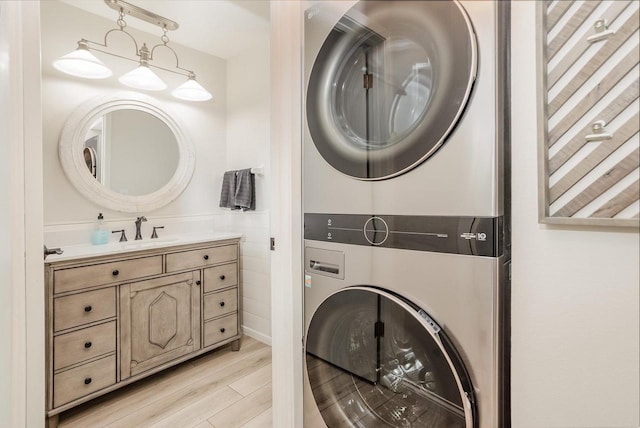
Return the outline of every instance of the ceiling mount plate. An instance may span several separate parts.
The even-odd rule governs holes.
[[[169,19],[165,18],[147,10],[121,0],[104,0],[109,7],[119,12],[121,10],[127,15],[129,15],[168,30],[175,30],[179,28],[178,23]]]

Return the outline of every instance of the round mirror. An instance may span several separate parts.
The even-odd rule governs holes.
[[[60,139],[59,152],[63,170],[73,185],[86,197],[99,205],[119,211],[128,212],[150,211],[166,205],[178,196],[188,185],[195,166],[194,149],[172,116],[158,106],[158,102],[150,97],[134,93],[121,93],[115,95],[92,100],[75,110],[64,126]]]

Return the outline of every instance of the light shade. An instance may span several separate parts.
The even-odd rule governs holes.
[[[113,73],[109,68],[85,48],[79,47],[78,49],[54,61],[53,66],[58,70],[70,75],[83,78],[92,79],[102,79],[110,77]]]
[[[212,95],[191,76],[187,81],[182,84],[172,91],[172,95],[177,98],[188,101],[206,101],[212,99]]]
[[[120,77],[119,80],[122,84],[136,89],[154,91],[158,91],[166,89],[167,85],[145,64],[141,62],[140,66]]]

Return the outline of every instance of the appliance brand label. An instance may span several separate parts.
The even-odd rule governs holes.
[[[468,240],[475,239],[479,241],[486,241],[487,237],[486,233],[473,233],[467,232],[460,235],[460,237]]]

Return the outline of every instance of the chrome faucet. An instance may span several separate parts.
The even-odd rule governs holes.
[[[141,240],[143,239],[141,233],[141,224],[142,222],[146,222],[147,220],[145,216],[140,216],[142,217],[137,217],[136,222],[135,220],[136,232],[135,240]]]

